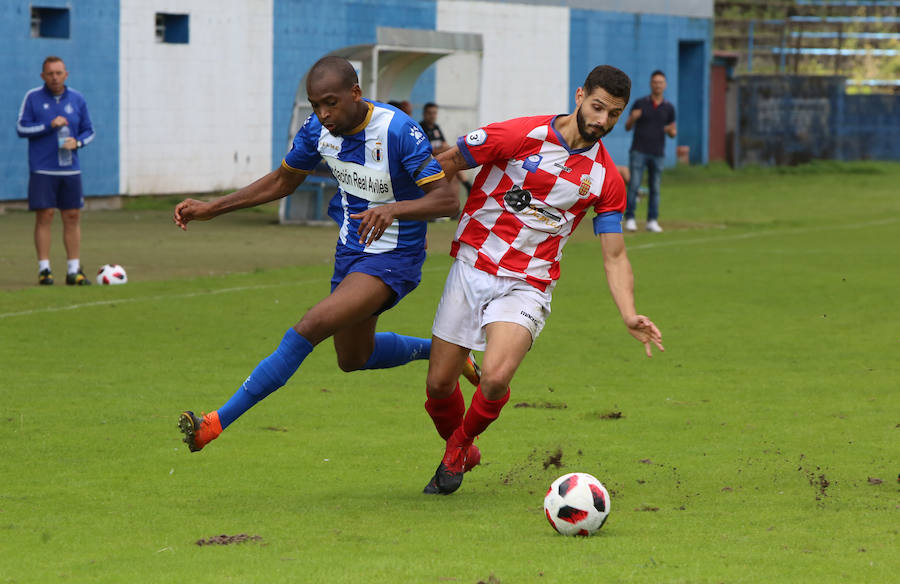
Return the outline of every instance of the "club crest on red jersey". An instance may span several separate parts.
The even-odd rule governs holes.
[[[583,198],[590,194],[590,189],[592,182],[592,177],[589,175],[582,175],[579,188],[578,195]]]

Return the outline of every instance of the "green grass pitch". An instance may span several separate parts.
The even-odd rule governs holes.
[[[659,323],[667,351],[648,360],[625,331],[607,291],[598,243],[585,225],[567,246],[549,323],[513,381],[512,399],[500,419],[478,441],[484,460],[454,496],[430,497],[420,494],[443,450],[424,409],[424,361],[386,371],[341,373],[329,341],[318,347],[288,384],[245,415],[201,454],[189,454],[175,425],[181,409],[209,410],[223,403],[306,309],[327,293],[334,228],[276,226],[271,207],[195,224],[184,234],[170,222],[170,206],[134,201],[121,211],[86,213],[83,226],[87,273],[110,261],[129,269],[128,286],[72,288],[61,285],[64,261],[57,218],[52,257],[58,285],[37,288],[29,213],[7,213],[0,223],[0,583],[92,582],[531,583],[586,582],[889,582],[900,574],[900,307],[900,164],[817,164],[796,169],[731,171],[720,167],[676,169],[663,176],[662,234],[628,234],[629,255],[636,273],[638,309]],[[540,506],[551,480],[571,470],[596,474],[613,494],[610,520],[594,538],[562,538],[547,525]],[[435,223],[430,232],[430,252],[421,287],[381,319],[380,329],[427,336],[447,268],[451,223]],[[198,540],[224,535],[251,537],[241,544],[197,546]]]

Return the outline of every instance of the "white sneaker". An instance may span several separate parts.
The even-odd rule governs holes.
[[[656,220],[652,220],[647,222],[646,226],[646,230],[651,232],[658,233],[664,232],[663,230]]]
[[[627,231],[633,232],[637,230],[637,227],[635,219],[631,218],[632,219],[626,219],[624,226],[624,229]]]

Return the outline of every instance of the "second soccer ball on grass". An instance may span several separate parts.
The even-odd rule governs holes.
[[[97,277],[97,283],[103,285],[114,285],[127,283],[127,274],[125,270],[122,266],[115,264],[105,264],[98,270]]]

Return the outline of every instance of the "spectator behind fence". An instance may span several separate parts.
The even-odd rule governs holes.
[[[54,209],[59,208],[63,224],[63,239],[68,261],[66,285],[87,285],[91,282],[85,277],[80,264],[80,210],[84,205],[80,163],[77,151],[92,141],[95,135],[85,100],[81,94],[65,85],[68,75],[64,62],[57,56],[48,56],[43,63],[41,77],[45,82],[43,86],[32,89],[25,96],[18,115],[17,132],[20,137],[27,138],[30,175],[28,189],[29,210],[35,211],[34,241],[39,263],[39,285],[52,285],[54,281],[50,265],[51,229]]]
[[[627,205],[625,215],[625,230],[636,231],[635,212],[639,188],[643,177],[644,167],[648,169],[649,196],[646,230],[653,232],[663,232],[658,222],[661,177],[664,161],[665,136],[676,137],[675,108],[663,95],[666,88],[666,77],[662,71],[656,70],[651,75],[651,94],[635,101],[625,125],[626,132],[635,129],[630,152],[630,177],[627,190]]]

